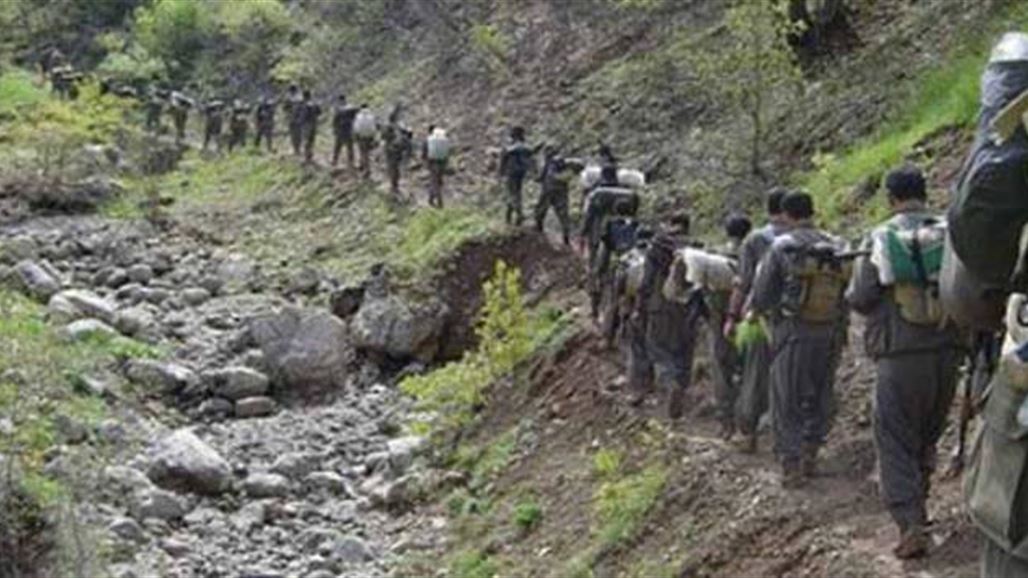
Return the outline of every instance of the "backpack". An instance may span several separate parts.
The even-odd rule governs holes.
[[[353,130],[355,135],[360,138],[370,139],[375,137],[377,126],[377,122],[373,113],[366,109],[362,109],[357,114],[354,121]]]
[[[805,322],[817,324],[825,324],[837,322],[843,315],[844,292],[849,282],[852,270],[852,262],[836,258],[841,247],[834,243],[818,243],[810,246],[796,245],[788,246],[785,250],[788,260],[788,277],[782,307],[783,314],[787,317],[797,318]]]
[[[427,159],[434,161],[444,161],[449,158],[451,151],[451,143],[445,130],[437,127],[429,136],[427,140]]]
[[[871,262],[878,268],[880,285],[890,288],[901,317],[912,324],[921,325],[939,325],[944,317],[940,301],[938,285],[943,260],[947,230],[945,221],[931,217],[918,219],[904,222],[904,218],[894,220],[875,231],[872,237]]]
[[[639,293],[644,275],[645,269],[645,249],[636,247],[619,257],[618,268],[624,279],[624,286],[625,296],[632,299]]]
[[[612,217],[606,224],[606,229],[609,245],[609,247],[615,255],[621,255],[631,250],[636,245],[637,235],[637,231],[639,226],[638,222],[633,219],[622,217]]]

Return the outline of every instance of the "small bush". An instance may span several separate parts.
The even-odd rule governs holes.
[[[620,473],[623,460],[623,454],[616,450],[602,449],[594,455],[594,471],[597,476],[602,479],[612,479],[617,477]]]
[[[594,509],[599,524],[596,531],[597,536],[601,543],[607,546],[611,546],[634,536],[664,488],[666,473],[662,468],[653,466],[621,480],[604,482],[597,491],[594,497]]]
[[[499,570],[498,566],[493,562],[487,554],[476,550],[468,550],[457,555],[450,566],[450,576],[457,578],[492,578],[498,574]]]
[[[526,532],[536,527],[541,520],[543,515],[542,508],[533,500],[529,500],[518,503],[515,507],[514,516],[514,522],[518,528]]]

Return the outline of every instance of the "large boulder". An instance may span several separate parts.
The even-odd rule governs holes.
[[[394,295],[382,298],[365,301],[351,323],[355,344],[358,348],[397,359],[416,359],[423,362],[432,362],[440,349],[440,338],[444,329],[447,312],[446,305],[436,301],[416,306],[409,304]]]
[[[350,366],[355,357],[346,324],[326,311],[288,307],[278,312],[254,319],[249,326],[250,338],[263,352],[266,365],[278,390],[287,395],[298,396],[335,389],[345,386]]]
[[[22,291],[27,295],[41,302],[45,303],[61,290],[61,283],[56,273],[52,268],[40,263],[28,260],[23,260],[14,267],[15,279]]]
[[[96,338],[103,339],[116,337],[118,334],[114,328],[99,320],[95,319],[80,319],[67,325],[59,331],[59,335],[65,342],[78,342]]]
[[[229,466],[222,456],[187,429],[178,429],[161,440],[152,448],[151,459],[147,474],[154,483],[166,489],[209,495],[218,495],[229,489],[232,482],[232,474]]]
[[[246,367],[229,367],[219,370],[210,372],[206,377],[212,384],[212,390],[215,395],[234,401],[250,397],[265,395],[269,388],[269,378],[262,373]]]
[[[98,319],[110,325],[114,325],[116,309],[115,305],[109,301],[90,291],[76,289],[64,291],[54,297],[69,303],[74,307],[82,314],[81,317],[89,317]]]

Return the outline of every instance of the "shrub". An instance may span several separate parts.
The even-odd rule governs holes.
[[[515,506],[514,517],[514,523],[523,531],[528,531],[532,529],[541,521],[543,513],[541,507],[533,500],[528,500],[519,503]]]

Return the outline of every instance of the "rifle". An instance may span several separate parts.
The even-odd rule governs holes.
[[[961,403],[958,432],[958,444],[951,458],[950,464],[945,475],[945,479],[956,479],[962,474],[965,464],[967,431],[971,420],[979,411],[988,385],[995,371],[1000,351],[1001,340],[998,335],[990,332],[980,332],[975,335],[973,347],[969,358],[967,370],[963,382],[963,394]]]

